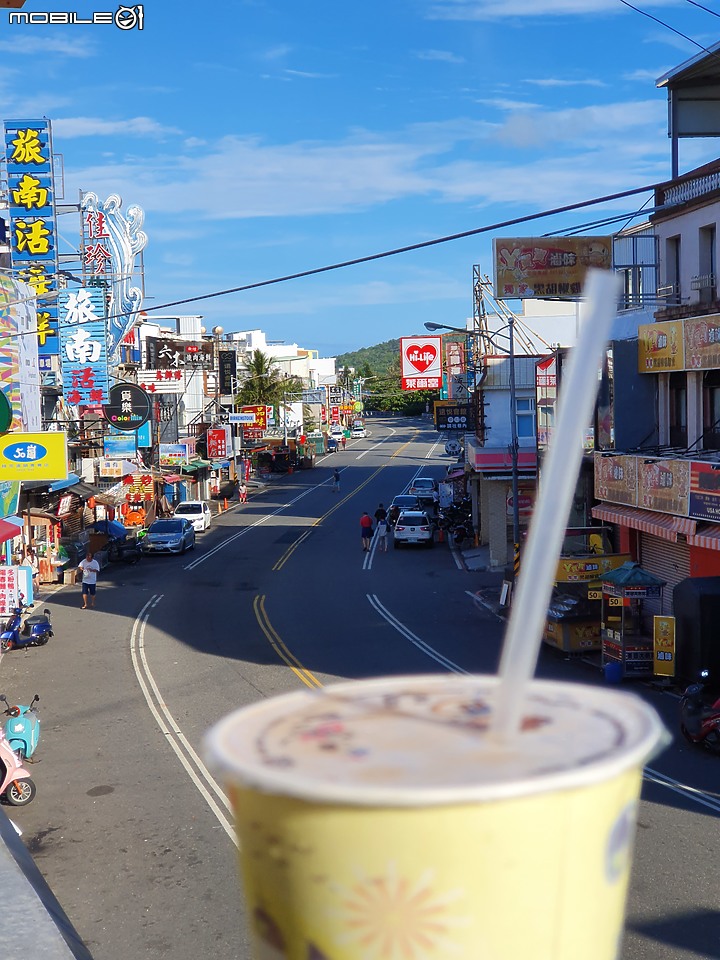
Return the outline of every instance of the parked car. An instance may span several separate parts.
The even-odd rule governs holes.
[[[408,493],[416,495],[421,503],[437,503],[439,496],[436,480],[428,477],[417,477],[412,483],[409,488]]]
[[[209,528],[211,524],[212,517],[209,505],[206,501],[182,501],[174,508],[174,516],[187,519],[192,523],[196,532],[203,532]]]
[[[394,548],[398,549],[403,543],[409,544],[413,543],[422,544],[430,548],[434,545],[433,526],[425,511],[401,511],[394,528]]]
[[[391,527],[395,524],[400,514],[404,510],[420,510],[420,503],[416,495],[403,494],[395,497],[388,508],[388,522]]]
[[[195,529],[192,523],[187,519],[179,518],[157,519],[152,523],[141,543],[143,552],[148,553],[160,553],[164,552],[178,554],[195,547]]]

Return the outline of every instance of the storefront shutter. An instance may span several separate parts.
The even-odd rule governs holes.
[[[666,581],[666,585],[663,589],[662,608],[660,599],[649,599],[644,601],[643,610],[644,615],[672,615],[673,587],[690,576],[690,548],[684,540],[673,543],[665,539],[643,532],[640,538],[641,554],[640,563],[644,569]]]

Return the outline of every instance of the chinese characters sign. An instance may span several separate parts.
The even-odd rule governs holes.
[[[39,431],[41,427],[40,400],[40,380],[35,303],[32,290],[24,283],[0,275],[0,389],[11,410],[12,419],[8,429],[17,430]]]
[[[638,473],[638,458],[631,456],[614,456],[606,457],[596,453],[594,459],[594,486],[597,499],[633,506],[637,505]]]
[[[6,616],[11,614],[18,605],[20,588],[19,583],[18,568],[14,566],[4,566],[0,568],[0,615]]]
[[[19,279],[32,287],[38,298],[38,315],[37,339],[39,348],[44,352],[57,354],[59,348],[57,329],[57,308],[54,299],[43,300],[43,296],[57,289],[57,254],[55,205],[51,129],[48,119],[36,120],[5,120],[5,156],[7,164],[8,199],[10,216],[10,241],[12,265]]]
[[[92,405],[108,403],[108,364],[106,342],[105,299],[102,289],[95,287],[60,291],[58,299],[60,346],[64,396],[68,403],[75,405]]]
[[[214,366],[212,342],[182,340],[178,338],[160,338],[148,337],[145,341],[146,349],[145,370],[152,370],[203,369],[210,370]]]
[[[441,389],[442,381],[441,359],[442,355],[441,336],[429,336],[427,337],[408,337],[400,339],[401,384],[402,390],[408,391]]]
[[[0,437],[0,480],[49,480],[68,479],[67,457],[67,434],[59,431],[44,433],[9,433]]]
[[[125,493],[125,500],[130,503],[136,503],[152,500],[154,495],[154,482],[151,474],[136,473],[124,476],[122,482]]]
[[[494,294],[496,298],[541,298],[545,297],[577,299],[581,296],[585,275],[589,267],[612,269],[612,244],[610,236],[587,236],[582,237],[494,238],[493,243],[494,281]]]
[[[638,329],[638,368],[640,373],[658,371],[663,372],[681,370],[685,368],[683,325],[682,321],[664,321],[655,323],[640,325]]]
[[[182,369],[173,370],[169,369],[160,369],[156,370],[137,371],[138,385],[144,390],[151,394],[175,394],[179,395],[185,393],[185,375]]]
[[[207,446],[208,456],[210,460],[221,460],[226,458],[228,447],[226,430],[222,428],[207,430]]]
[[[107,347],[109,361],[114,362],[121,343],[131,329],[142,306],[143,294],[139,287],[131,286],[136,256],[143,250],[147,242],[147,237],[143,230],[144,212],[139,206],[133,205],[128,208],[126,217],[121,211],[122,201],[118,195],[111,195],[104,201],[100,201],[96,194],[89,192],[82,196],[83,226],[82,267],[84,276],[91,278],[109,292]]]

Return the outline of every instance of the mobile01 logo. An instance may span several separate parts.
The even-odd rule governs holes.
[[[97,11],[84,15],[71,11],[10,11],[8,15],[9,24],[26,25],[115,25],[119,30],[128,31],[133,29],[144,30],[144,5],[123,6],[119,5],[116,11]],[[0,0],[0,7],[20,7],[24,5],[25,0]]]

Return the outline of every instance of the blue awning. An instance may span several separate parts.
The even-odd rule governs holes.
[[[67,479],[59,480],[52,482],[49,487],[49,492],[55,492],[60,491],[81,482],[81,477],[73,473],[70,473]]]

